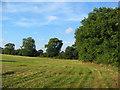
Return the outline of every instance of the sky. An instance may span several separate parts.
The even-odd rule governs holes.
[[[36,48],[37,50],[41,49],[45,51],[46,50],[44,46],[47,44],[50,38],[54,38],[55,37],[63,41],[63,45],[61,50],[64,51],[67,46],[71,46],[75,41],[75,37],[74,39],[75,34],[74,34],[76,29],[81,25],[80,21],[85,17],[87,18],[88,17],[88,13],[92,12],[95,7],[97,8],[102,7],[109,7],[113,8],[118,7],[118,3],[116,2],[2,2],[2,38],[0,38],[0,43],[2,43],[2,47],[4,47],[5,44],[10,43],[14,43],[15,45],[15,49],[21,48],[19,47],[22,46],[22,39],[25,38],[31,37],[35,40]]]

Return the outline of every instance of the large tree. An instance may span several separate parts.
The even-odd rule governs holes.
[[[23,38],[23,45],[22,45],[20,53],[22,53],[23,56],[36,56],[37,53],[35,44],[35,40],[30,37],[26,38]]]
[[[4,54],[11,54],[9,55],[13,54],[12,55],[14,54],[15,44],[11,43],[7,43],[6,45],[5,43],[5,49],[3,51]]]
[[[88,18],[86,18],[81,21],[82,24],[83,25],[78,28],[77,29],[75,33],[76,43],[75,43],[79,52],[79,59],[83,61],[94,61],[98,63],[103,62],[103,63],[107,63],[115,65],[119,66],[118,65],[118,49],[120,34],[119,35],[120,29],[119,20],[120,8],[114,8],[116,9],[108,8],[102,7],[104,8],[98,8],[100,9],[94,8],[94,10],[88,14]]]
[[[62,45],[63,45],[62,40],[60,40],[57,38],[51,38],[48,43],[49,44],[45,45],[45,48],[47,48],[46,51],[48,57],[53,57],[58,55],[61,49]]]

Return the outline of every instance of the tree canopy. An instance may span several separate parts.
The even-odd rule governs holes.
[[[51,38],[48,43],[48,44],[45,45],[45,48],[47,48],[46,51],[48,57],[50,57],[57,56],[59,53],[63,44],[61,39],[60,41],[58,38]]]
[[[23,38],[23,44],[21,48],[21,51],[20,51],[22,55],[27,56],[36,56],[37,50],[36,52],[35,40],[30,37],[26,38]]]
[[[15,44],[9,43],[7,44],[5,44],[5,48],[12,49],[16,48],[15,47]]]
[[[1,53],[7,54],[11,54],[9,55],[16,53],[14,52],[15,46],[15,44],[11,43],[7,43],[6,45],[5,43],[5,49],[1,51],[3,52]]]

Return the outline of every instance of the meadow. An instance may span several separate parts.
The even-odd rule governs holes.
[[[2,58],[2,60],[0,60],[0,63],[2,63],[2,87],[5,88],[118,88],[118,69],[119,68],[108,65],[89,63],[82,63],[81,61],[75,60],[56,59],[50,58],[32,57],[20,56],[8,55],[4,55],[3,53]]]

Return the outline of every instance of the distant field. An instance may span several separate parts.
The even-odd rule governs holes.
[[[68,60],[52,59],[48,58],[32,57],[18,56],[6,55],[2,55],[2,85],[3,87],[14,88],[118,88],[118,68],[110,66],[100,65],[89,63],[81,63],[80,61],[76,60]],[[1,59],[0,62],[1,64]]]

